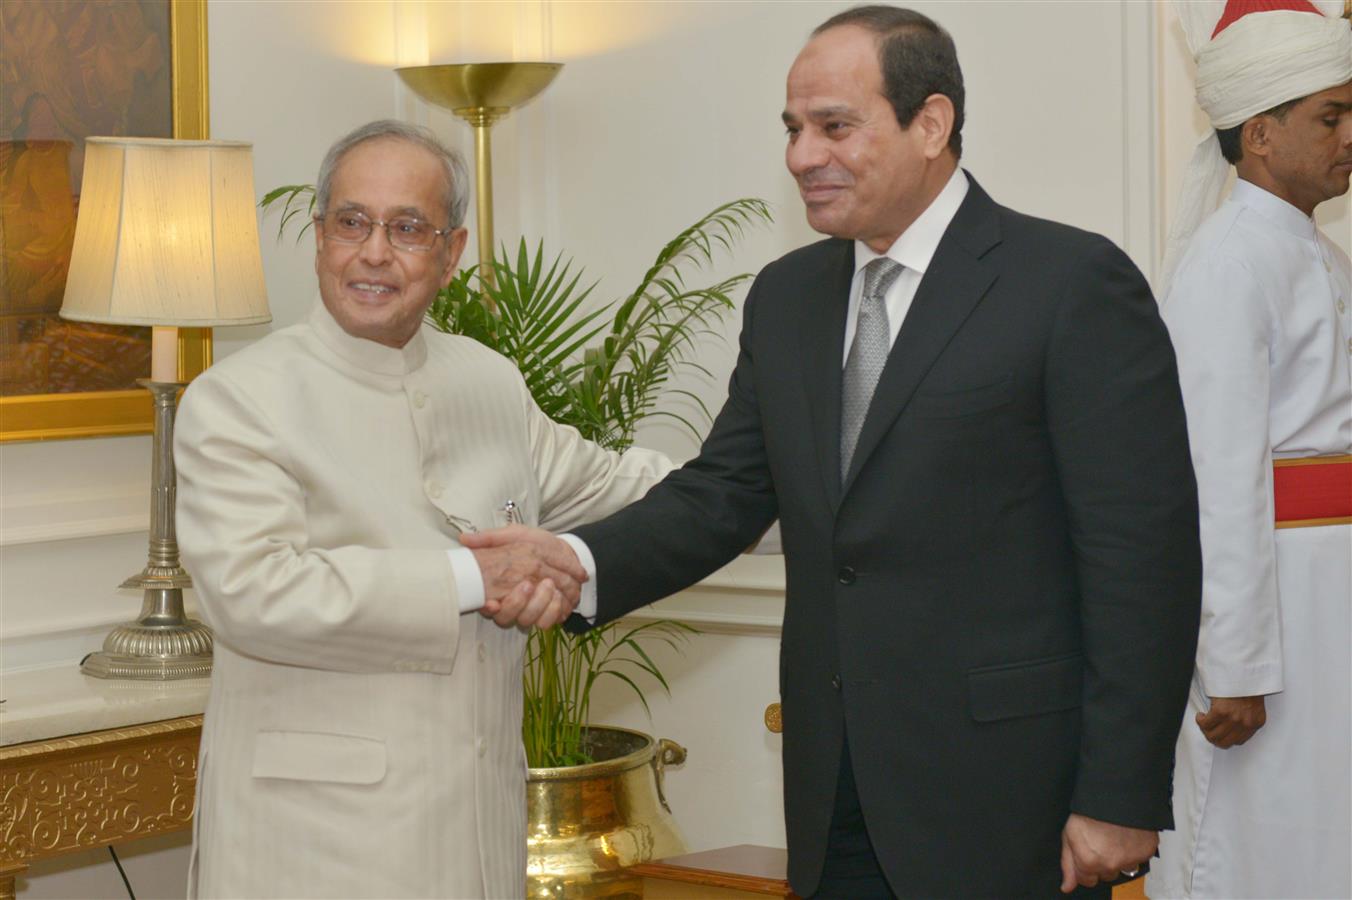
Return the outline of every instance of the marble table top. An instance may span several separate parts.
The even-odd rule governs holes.
[[[123,727],[203,713],[210,679],[202,678],[164,682],[100,679],[81,674],[77,664],[67,663],[58,666],[0,673],[0,747],[100,730]]]

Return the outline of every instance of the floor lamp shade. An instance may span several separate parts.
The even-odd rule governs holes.
[[[257,324],[270,321],[260,254],[253,183],[251,145],[243,142],[93,137],[88,139],[74,245],[61,316],[72,320],[112,324],[193,327]]]

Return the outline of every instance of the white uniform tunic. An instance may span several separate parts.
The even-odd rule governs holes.
[[[1279,898],[1352,897],[1352,704],[1349,699],[1352,676],[1352,525],[1275,529],[1272,459],[1352,453],[1352,330],[1349,261],[1298,209],[1266,191],[1239,180],[1230,199],[1200,226],[1182,262],[1161,310],[1176,347],[1199,489],[1204,567],[1203,613],[1193,690],[1180,735],[1174,793],[1176,832],[1166,832],[1146,888],[1150,897]],[[1215,697],[1266,695],[1267,724],[1243,746],[1220,750],[1206,741],[1194,718]]]
[[[179,532],[184,560],[216,637],[215,663],[201,746],[191,897],[522,897],[525,889],[525,762],[521,739],[523,631],[500,628],[476,613],[460,614],[447,549],[456,546],[454,518],[491,528],[508,499],[515,502],[525,522],[563,531],[638,499],[670,466],[652,451],[605,452],[543,416],[511,363],[470,339],[420,332],[402,350],[351,337],[319,305],[307,323],[276,332],[209,369],[186,390],[176,435]]]

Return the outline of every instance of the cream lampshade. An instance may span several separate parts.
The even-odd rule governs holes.
[[[204,676],[210,672],[212,639],[206,626],[185,617],[181,591],[192,583],[180,565],[174,525],[175,477],[172,454],[172,435],[178,380],[176,328],[256,324],[270,322],[257,233],[250,144],[237,142],[95,137],[88,139],[74,246],[61,316],[78,321],[153,327],[151,378],[138,381],[152,393],[154,412],[150,554],[146,567],[121,586],[144,590],[141,618],[112,630],[100,651],[84,659],[82,671],[100,677],[163,680]]]

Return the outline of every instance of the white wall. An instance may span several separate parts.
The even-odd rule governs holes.
[[[468,126],[410,96],[390,70],[395,64],[549,58],[567,64],[554,86],[494,129],[497,235],[512,244],[521,233],[571,255],[600,281],[598,301],[624,294],[664,241],[716,204],[739,196],[762,196],[774,206],[777,224],[749,235],[735,260],[723,260],[708,278],[750,270],[813,238],[782,160],[783,78],[810,28],[847,4],[832,2],[591,2],[587,0],[368,0],[292,2],[212,0],[209,4],[213,136],[254,141],[256,190],[313,179],[323,150],[342,131],[389,114],[428,124],[463,150],[472,150]],[[1133,2],[950,2],[916,3],[951,30],[957,42],[969,93],[965,165],[997,201],[1102,232],[1122,244],[1147,274],[1153,273],[1178,174],[1204,124],[1193,111],[1189,67],[1171,15],[1163,6]],[[149,439],[122,439],[0,447],[0,666],[8,669],[77,658],[96,647],[108,623],[132,616],[138,599],[114,587],[144,561]],[[748,841],[782,846],[777,737],[765,732],[760,713],[776,697],[774,564],[750,580],[759,590],[722,586],[665,602],[665,608],[707,624],[684,656],[666,659],[674,697],[652,694],[652,731],[687,745],[690,761],[669,774],[670,801],[694,848]],[[311,250],[274,241],[275,217],[262,222],[264,264],[275,321],[271,326],[217,332],[218,356],[301,318],[315,298]],[[96,854],[37,871],[26,882],[30,896],[118,896],[118,877]],[[141,897],[176,894],[187,861],[182,837],[166,839],[139,855],[131,875]],[[703,352],[713,383],[691,383],[713,407],[721,401],[733,356],[731,341]],[[598,717],[648,730],[642,710],[611,686],[597,698]],[[684,458],[693,451],[689,437],[660,425],[644,431],[640,440]],[[1331,234],[1346,245],[1352,233],[1345,198],[1320,210]]]

